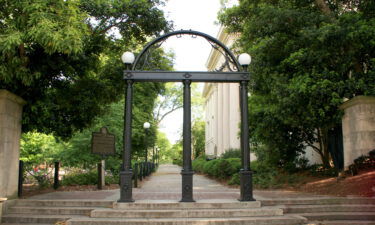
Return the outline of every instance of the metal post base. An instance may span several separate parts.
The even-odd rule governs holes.
[[[129,170],[125,171],[121,171],[120,174],[120,200],[119,198],[118,202],[134,202],[133,198],[132,197],[132,178],[133,174],[132,170]]]
[[[239,201],[255,201],[255,199],[253,197],[252,180],[252,176],[253,172],[251,171],[247,171],[241,170],[240,173],[240,197]]]
[[[193,176],[194,172],[192,171],[186,171],[182,170],[181,172],[182,178],[182,200],[181,198],[180,202],[195,202],[193,198]]]

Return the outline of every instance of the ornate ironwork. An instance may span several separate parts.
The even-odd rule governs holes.
[[[169,37],[175,36],[180,39],[184,35],[189,35],[193,38],[201,37],[207,40],[210,45],[224,57],[225,61],[220,68],[214,70],[217,72],[221,72],[226,70],[232,72],[237,71],[241,71],[241,67],[232,52],[222,43],[215,38],[211,36],[201,32],[190,30],[181,30],[179,31],[175,31],[161,36],[148,43],[142,51],[137,57],[133,65],[132,70],[144,70],[152,65],[150,60],[150,56],[152,56],[153,51],[159,48]]]

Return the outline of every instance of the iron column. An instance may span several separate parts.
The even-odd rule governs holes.
[[[256,201],[253,197],[252,178],[252,173],[250,166],[250,157],[249,134],[248,111],[248,81],[243,81],[240,83],[240,87],[241,119],[241,139],[242,163],[243,167],[240,172],[240,201]]]
[[[193,175],[191,157],[191,80],[184,80],[183,83],[183,168],[181,172],[182,178],[182,197],[181,202],[194,202],[193,197]]]
[[[127,85],[125,95],[126,96],[124,122],[123,149],[124,147],[123,154],[123,167],[120,173],[120,198],[117,202],[133,202],[132,195],[132,177],[133,173],[131,167],[131,144],[132,128],[131,130],[132,124],[132,116],[133,84],[133,80],[127,80]]]

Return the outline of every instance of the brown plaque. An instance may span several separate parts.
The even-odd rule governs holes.
[[[106,155],[114,155],[115,153],[115,135],[109,133],[106,127],[102,127],[99,132],[93,132],[92,135],[92,152],[93,154]]]

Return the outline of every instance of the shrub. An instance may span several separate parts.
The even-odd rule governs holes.
[[[219,163],[221,159],[214,159],[216,160],[212,160],[205,163],[203,168],[203,172],[209,175],[214,177],[218,177],[218,174],[221,172],[218,170],[218,166],[217,165],[215,165]]]
[[[206,162],[207,161],[203,158],[199,158],[195,159],[192,163],[193,170],[200,173],[203,173],[203,169]]]
[[[240,178],[239,173],[235,173],[235,175],[234,173],[228,182],[229,185],[240,185]]]
[[[81,171],[74,172],[65,176],[64,177],[61,183],[63,185],[68,185],[66,186],[73,185],[93,185],[97,184],[98,180],[98,175],[96,170],[91,170],[89,171],[84,173]]]
[[[215,159],[208,161],[207,161],[203,159],[197,159],[192,162],[193,170],[197,172],[204,173],[216,178],[225,179],[232,177],[232,175],[237,173],[240,171],[241,167],[241,159],[237,158],[229,158],[227,159]]]
[[[119,179],[120,181],[119,174],[109,174],[105,176],[105,184],[119,184]]]
[[[239,149],[229,149],[223,153],[220,158],[224,159],[233,158],[241,158],[241,150]]]
[[[220,172],[218,175],[219,178],[228,178],[235,174],[239,172],[241,168],[241,159],[237,158],[229,158],[227,159],[222,159],[217,163],[218,169]]]

